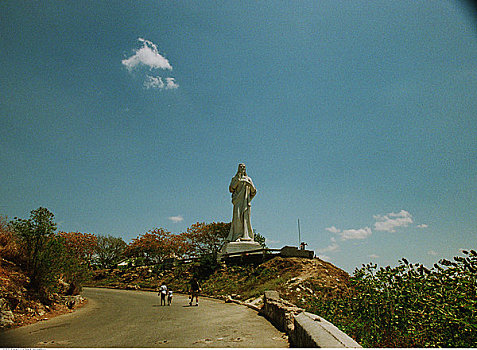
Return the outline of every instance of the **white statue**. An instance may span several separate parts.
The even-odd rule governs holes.
[[[245,165],[241,163],[238,166],[237,174],[233,177],[229,186],[229,190],[232,194],[233,212],[233,217],[229,234],[226,240],[230,242],[241,241],[253,241],[254,236],[251,224],[251,201],[256,194],[257,191],[253,183],[251,178],[247,176]]]

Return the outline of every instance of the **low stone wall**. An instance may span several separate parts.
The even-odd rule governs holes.
[[[306,348],[313,347],[320,347],[333,348],[337,347],[356,348],[362,347],[351,338],[332,324],[319,316],[306,312],[302,309],[280,298],[278,292],[274,291],[266,291],[264,297],[264,304],[261,313],[266,317],[280,330],[288,334],[290,342],[293,347],[302,347]]]
[[[312,259],[314,256],[314,251],[308,250],[300,250],[296,247],[290,246],[284,246],[280,251],[280,256],[285,257],[297,257],[308,258]]]
[[[281,331],[285,332],[290,335],[294,330],[294,317],[300,313],[304,312],[304,310],[280,298],[278,291],[265,291],[264,296],[264,304],[260,312],[265,315],[270,321],[273,324]]]

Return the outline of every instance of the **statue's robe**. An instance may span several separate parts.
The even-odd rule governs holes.
[[[237,174],[237,175],[233,177],[229,186],[229,190],[232,194],[233,212],[231,227],[227,240],[231,242],[236,241],[246,241],[253,240],[254,236],[251,224],[251,201],[257,191],[250,177]]]

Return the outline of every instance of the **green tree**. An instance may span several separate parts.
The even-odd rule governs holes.
[[[61,255],[63,251],[62,245],[55,235],[56,225],[54,221],[54,214],[47,209],[41,207],[32,211],[29,219],[22,219],[15,217],[10,224],[13,230],[16,234],[21,244],[21,247],[24,258],[24,267],[30,279],[30,285],[34,291],[39,292],[44,295],[54,288],[55,280],[56,276],[61,273],[62,263]]]
[[[254,230],[254,241],[258,243],[264,248],[268,248],[266,244],[266,238],[259,233]]]
[[[110,235],[104,236],[99,235],[97,238],[97,245],[96,250],[94,255],[94,259],[101,267],[106,268],[111,268],[115,266],[124,256],[124,252],[127,246],[123,239],[119,237],[114,237]]]

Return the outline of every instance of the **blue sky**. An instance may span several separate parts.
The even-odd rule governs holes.
[[[123,237],[126,242],[158,226],[179,234],[196,221],[231,221],[232,209],[228,186],[240,162],[244,162],[259,192],[252,202],[252,225],[275,248],[298,244],[298,217],[303,240],[320,256],[349,272],[369,260],[382,265],[396,265],[399,258],[429,264],[459,254],[459,249],[475,249],[477,226],[477,18],[467,2],[451,1],[330,1],[210,1],[92,2],[84,1],[0,2],[0,42],[0,215],[28,217],[30,211],[43,205],[54,213],[60,229]]]

